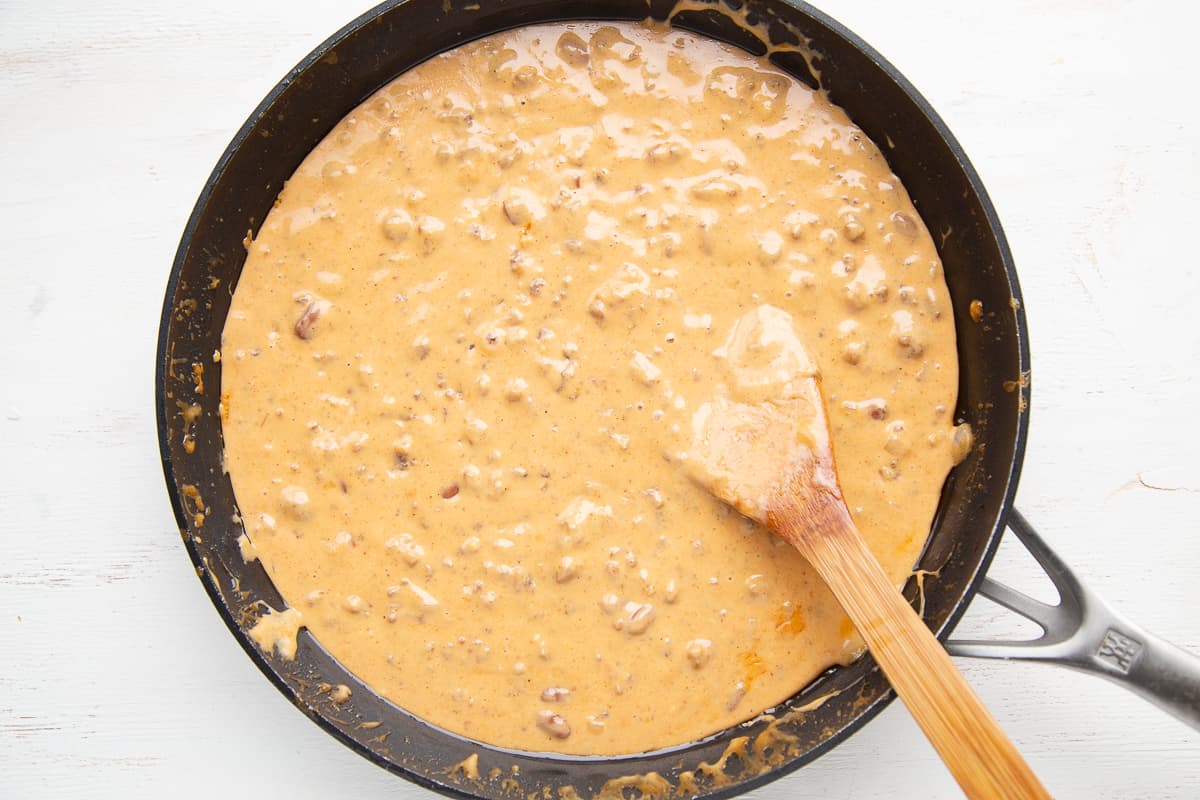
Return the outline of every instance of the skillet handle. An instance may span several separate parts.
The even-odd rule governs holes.
[[[1037,624],[1044,632],[1036,639],[1021,641],[952,640],[945,643],[951,655],[1050,662],[1097,674],[1127,688],[1200,731],[1200,659],[1128,621],[1079,580],[1071,570],[1033,529],[1019,512],[1012,509],[1007,524],[1057,588],[1059,604],[1047,605],[985,576],[979,593]]]

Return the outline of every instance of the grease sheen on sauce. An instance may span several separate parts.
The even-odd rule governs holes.
[[[716,396],[767,404],[791,368],[820,369],[843,490],[859,529],[896,583],[903,582],[923,545],[945,476],[952,465],[957,368],[951,310],[934,244],[877,148],[823,97],[742,51],[661,26],[581,23],[527,28],[490,37],[431,60],[393,81],[343,120],[300,166],[250,246],[224,335],[222,388],[228,465],[252,547],[292,610],[260,622],[258,641],[287,657],[298,624],[376,691],[441,727],[500,746],[583,754],[631,753],[687,742],[754,716],[788,698],[827,666],[856,658],[863,643],[826,588],[797,553],[693,484],[681,462],[699,408]],[[788,366],[770,335],[745,336],[755,318],[798,335],[817,364]]]

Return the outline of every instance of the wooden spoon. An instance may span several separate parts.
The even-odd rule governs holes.
[[[846,611],[892,685],[969,798],[1044,798],[1050,796],[953,664],[945,650],[883,571],[854,525],[839,486],[818,376],[807,356],[791,340],[790,364],[801,364],[801,374],[792,373],[775,397],[748,404],[722,397],[701,406],[693,417],[693,448],[683,457],[694,477],[718,497],[791,543],[811,562]],[[790,338],[775,331],[769,345]]]

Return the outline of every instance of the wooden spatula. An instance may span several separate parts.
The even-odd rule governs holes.
[[[750,403],[720,397],[700,407],[693,417],[694,441],[685,459],[693,476],[717,496],[791,543],[810,561],[834,593],[894,687],[967,796],[973,798],[1042,798],[1050,796],[953,664],[944,649],[883,571],[854,525],[839,486],[818,376],[806,354],[796,350],[796,342],[784,342],[792,351],[771,360],[769,367],[787,362],[803,366],[798,375],[794,371],[773,398]],[[789,338],[774,331],[775,340]],[[753,344],[761,353],[763,341]],[[779,340],[765,342],[778,348]]]

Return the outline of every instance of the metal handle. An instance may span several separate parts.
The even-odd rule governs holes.
[[[1200,659],[1129,622],[1081,582],[1016,509],[1011,510],[1007,525],[1041,566],[1060,596],[1058,605],[1045,604],[985,576],[979,590],[986,597],[1037,624],[1042,630],[1041,637],[1023,641],[954,640],[946,642],[947,651],[956,656],[1044,661],[1095,673],[1127,688],[1200,731]]]

